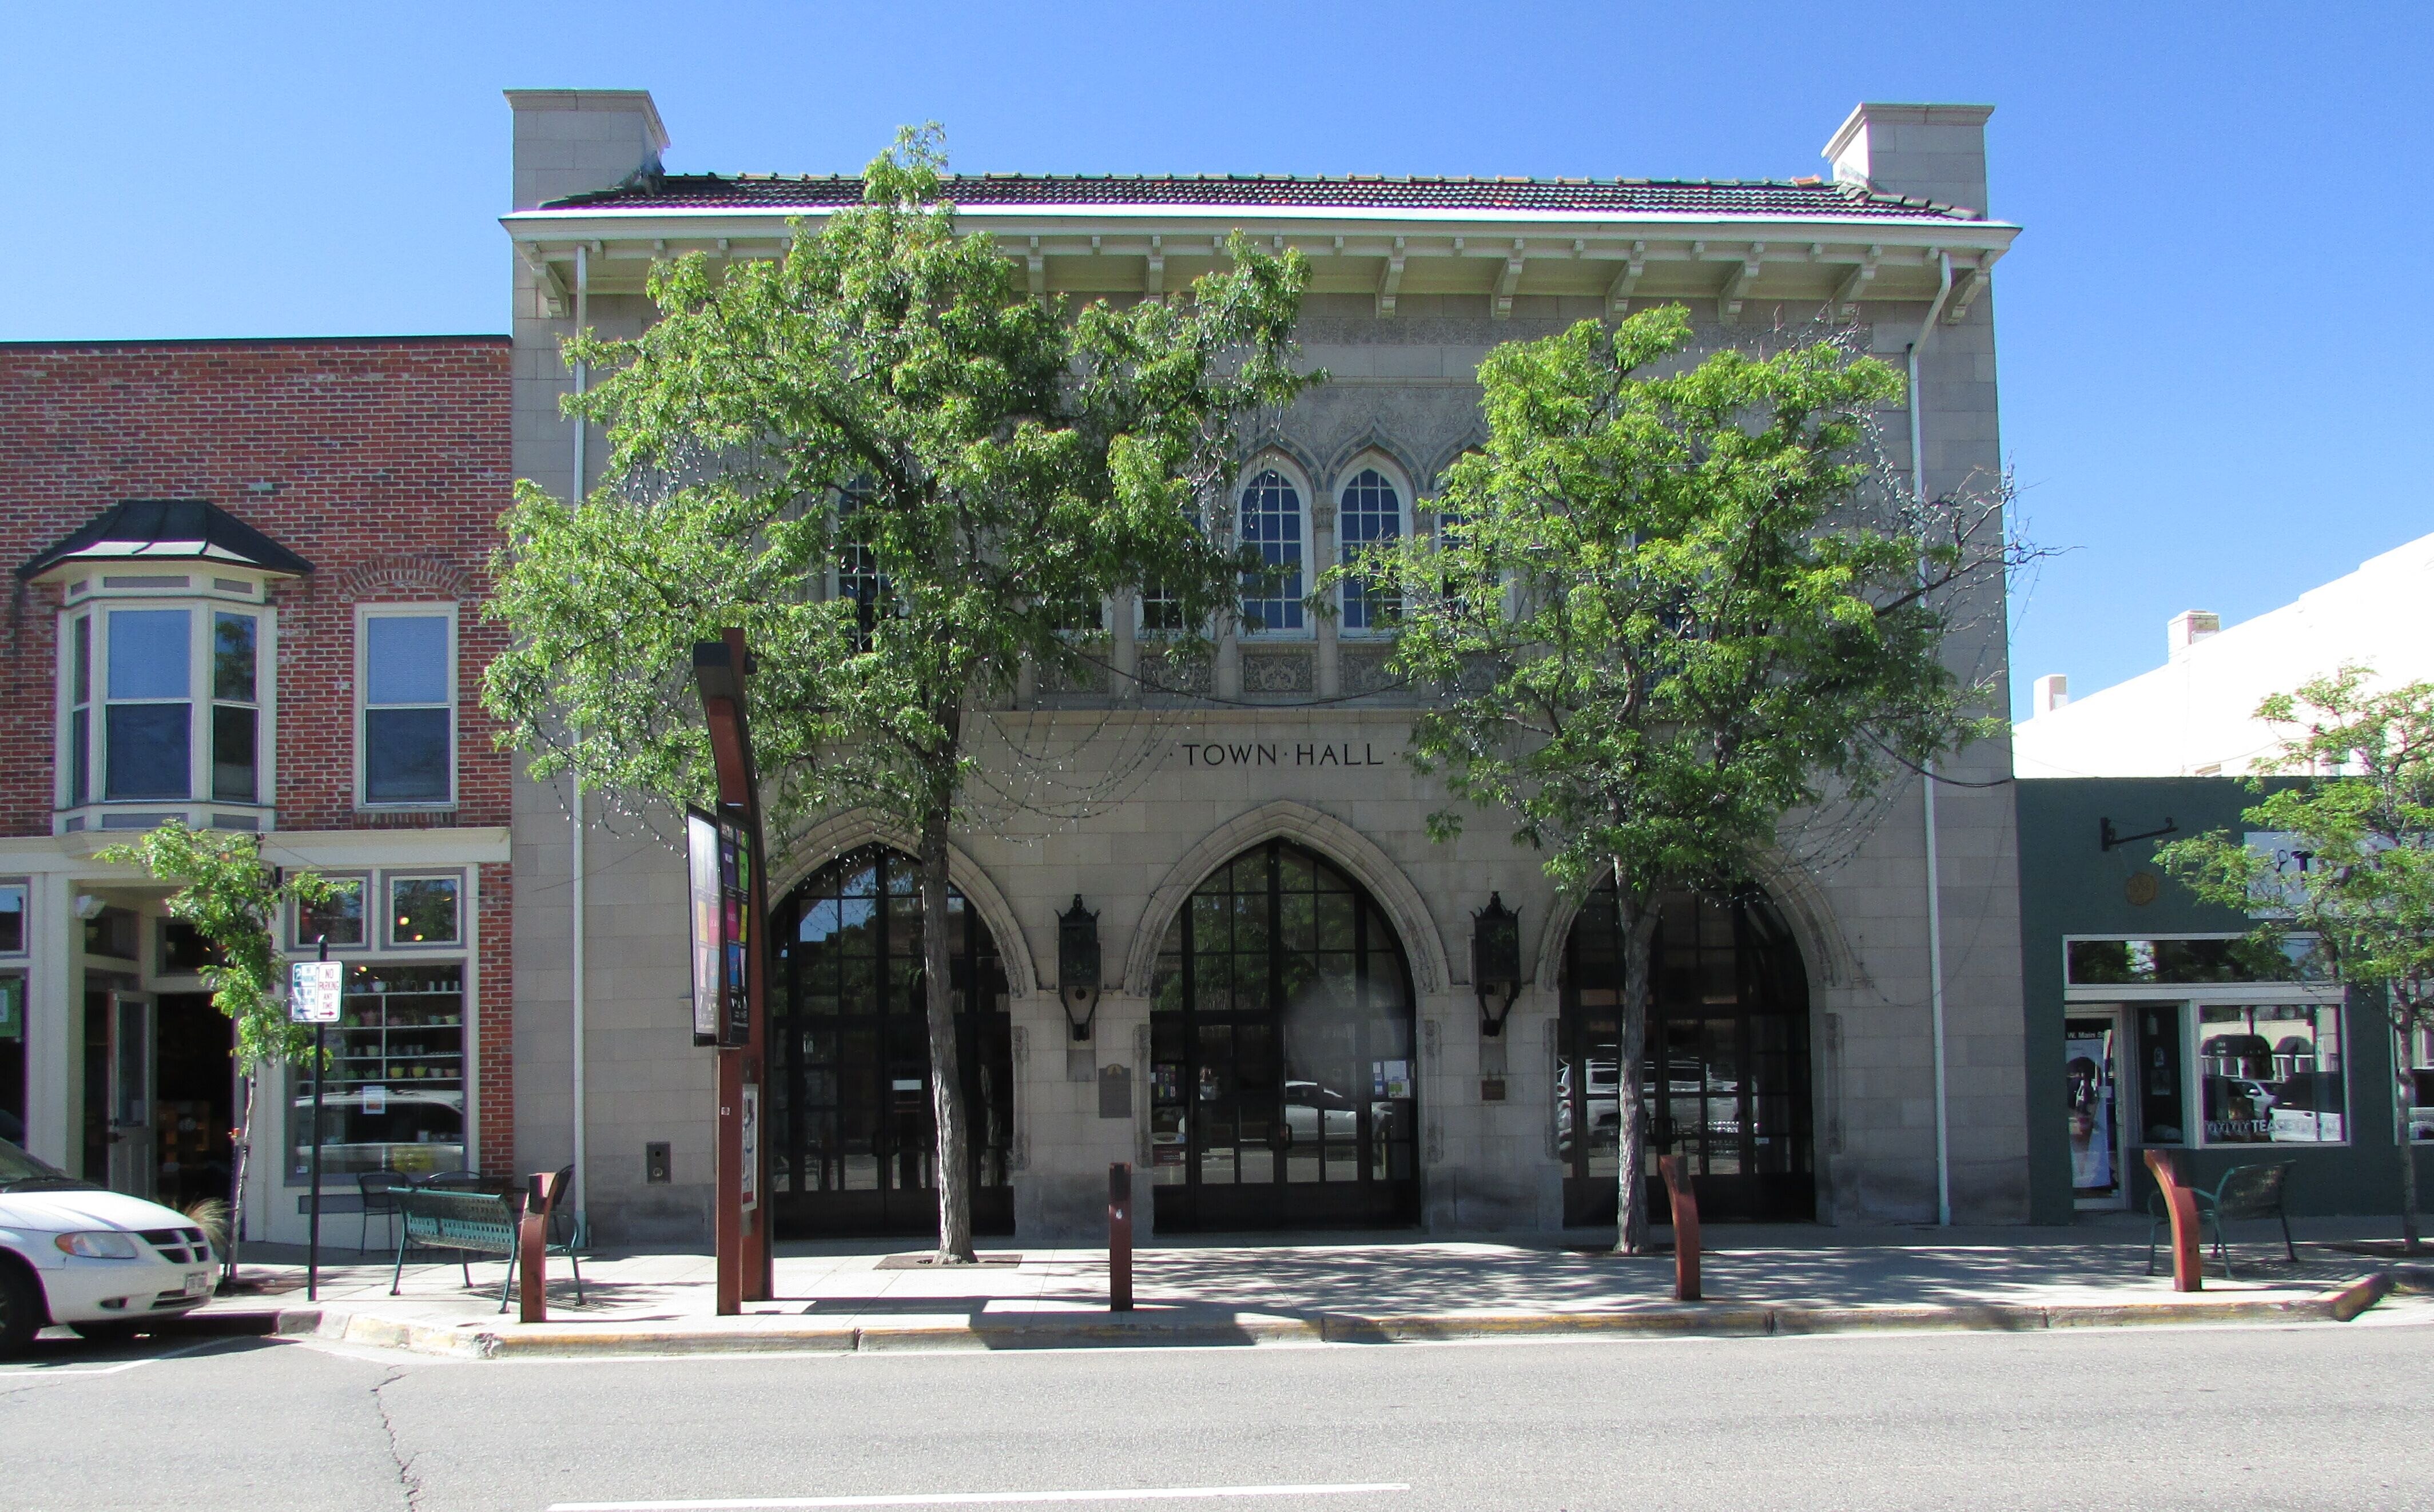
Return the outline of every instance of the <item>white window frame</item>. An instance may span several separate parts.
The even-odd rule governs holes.
[[[383,869],[378,875],[378,930],[375,938],[383,954],[410,953],[429,954],[435,953],[452,959],[465,953],[471,939],[469,914],[473,904],[471,884],[464,868],[444,868]],[[446,940],[401,941],[395,937],[396,926],[394,890],[399,884],[431,881],[454,882],[456,891],[456,929],[454,936]]]
[[[1250,545],[1242,524],[1243,503],[1253,483],[1263,473],[1272,470],[1295,491],[1300,501],[1298,533],[1302,582],[1299,599],[1308,600],[1318,573],[1324,570],[1315,560],[1312,517],[1316,503],[1322,496],[1300,467],[1281,453],[1264,452],[1243,469],[1234,491],[1236,545]],[[1238,619],[1237,633],[1243,640],[1270,641],[1307,641],[1315,638],[1316,629],[1311,610],[1306,604],[1302,610],[1302,624],[1296,627],[1252,628],[1245,620]]]
[[[462,717],[459,670],[462,656],[458,604],[450,600],[364,603],[355,605],[351,727],[353,797],[357,810],[375,812],[437,812],[458,807]],[[448,715],[447,790],[441,799],[373,800],[368,791],[368,716],[372,708],[369,700],[369,625],[373,619],[444,618],[447,632],[446,701],[443,706]],[[386,708],[431,708],[426,704],[383,706]]]
[[[0,894],[15,894],[18,902],[17,912],[20,922],[20,945],[14,949],[0,948],[0,960],[15,960],[30,956],[33,940],[31,879],[26,876],[0,878]]]
[[[381,915],[375,910],[386,902],[376,891],[374,871],[368,869],[324,871],[320,874],[331,883],[352,884],[361,888],[365,938],[355,943],[332,943],[328,948],[333,955],[372,951],[379,937],[376,927]],[[317,941],[303,937],[301,932],[305,922],[305,910],[300,902],[291,903],[288,909],[287,935],[290,953],[316,950]]]
[[[2292,982],[2226,983],[2154,983],[2070,985],[2067,950],[2072,943],[2090,941],[2163,940],[2232,940],[2242,936],[2220,932],[2148,932],[2132,934],[2073,934],[2061,942],[2065,1012],[2081,1005],[2172,1006],[2180,1010],[2181,1088],[2185,1138],[2178,1144],[2150,1145],[2138,1122],[2117,1113],[2131,1147],[2223,1151],[2294,1151],[2352,1148],[2356,1029],[2343,988],[2335,984]],[[2200,1009],[2206,1006],[2255,1007],[2286,1005],[2334,1008],[2342,1037],[2341,1140],[2286,1143],[2217,1143],[2205,1140]],[[2134,1051],[2138,1028],[2125,1018],[2124,1032]],[[2134,1078],[2120,1095],[2137,1096]]]
[[[1414,534],[1416,501],[1410,478],[1401,467],[1382,452],[1372,450],[1359,454],[1344,468],[1333,492],[1335,514],[1335,560],[1329,568],[1349,567],[1344,497],[1364,472],[1376,471],[1397,497],[1397,540],[1410,540]],[[1348,622],[1345,594],[1339,590],[1336,598],[1340,637],[1349,640],[1388,639],[1393,633],[1392,627],[1374,626],[1356,627]]]
[[[216,564],[195,573],[95,573],[66,584],[66,604],[57,615],[54,739],[55,826],[60,830],[137,830],[177,816],[201,827],[248,828],[247,823],[218,824],[219,815],[249,820],[256,831],[272,829],[277,789],[278,614],[254,576],[229,577]],[[111,611],[177,610],[189,615],[186,704],[189,712],[186,798],[113,799],[108,796],[109,637]],[[214,796],[213,712],[218,705],[213,667],[216,617],[225,613],[254,619],[255,796],[250,799],[220,799]],[[88,699],[80,706],[74,697],[76,627],[80,619],[90,624]],[[78,801],[72,716],[81,708],[86,714],[85,794]],[[169,703],[175,699],[120,701]]]

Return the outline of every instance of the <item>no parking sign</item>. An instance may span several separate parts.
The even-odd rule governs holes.
[[[322,1024],[334,1023],[339,1021],[343,962],[313,961],[291,963],[290,1005],[291,1022]]]

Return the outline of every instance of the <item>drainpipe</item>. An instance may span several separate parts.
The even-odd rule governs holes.
[[[1952,1222],[1945,981],[1934,758],[1930,757],[1924,767],[1923,795],[1932,1044],[1937,1224],[1948,1228]],[[1907,388],[1913,503],[1922,507],[1926,505],[1920,383],[1920,354],[1932,334],[1953,286],[1950,254],[1939,253],[1939,287],[1918,332],[1907,351]]]
[[[571,898],[572,1162],[574,1166],[573,1235],[578,1245],[588,1237],[588,1168],[586,1088],[587,1050],[586,975],[586,830],[583,788],[579,775],[573,777],[570,847]],[[586,449],[588,421],[577,416],[574,430],[572,506],[581,508],[588,481]],[[575,251],[574,318],[578,334],[588,329],[588,248],[578,243]],[[588,389],[588,364],[578,361],[574,366],[574,391],[579,397]]]

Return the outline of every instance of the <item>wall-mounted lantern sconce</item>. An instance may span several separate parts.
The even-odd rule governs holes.
[[[1088,1040],[1101,990],[1102,957],[1096,924],[1097,913],[1087,910],[1078,892],[1070,909],[1059,916],[1058,955],[1060,996],[1074,1041]]]
[[[1493,893],[1487,908],[1473,913],[1472,974],[1482,1011],[1482,1034],[1491,1038],[1500,1036],[1522,985],[1518,926],[1519,915],[1502,905],[1500,893]],[[1500,1006],[1491,1008],[1491,1002],[1500,1002]]]

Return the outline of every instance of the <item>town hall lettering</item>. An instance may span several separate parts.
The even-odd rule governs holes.
[[[1185,754],[1188,766],[1380,766],[1388,765],[1386,758],[1375,752],[1373,743],[1265,742],[1176,742]]]

